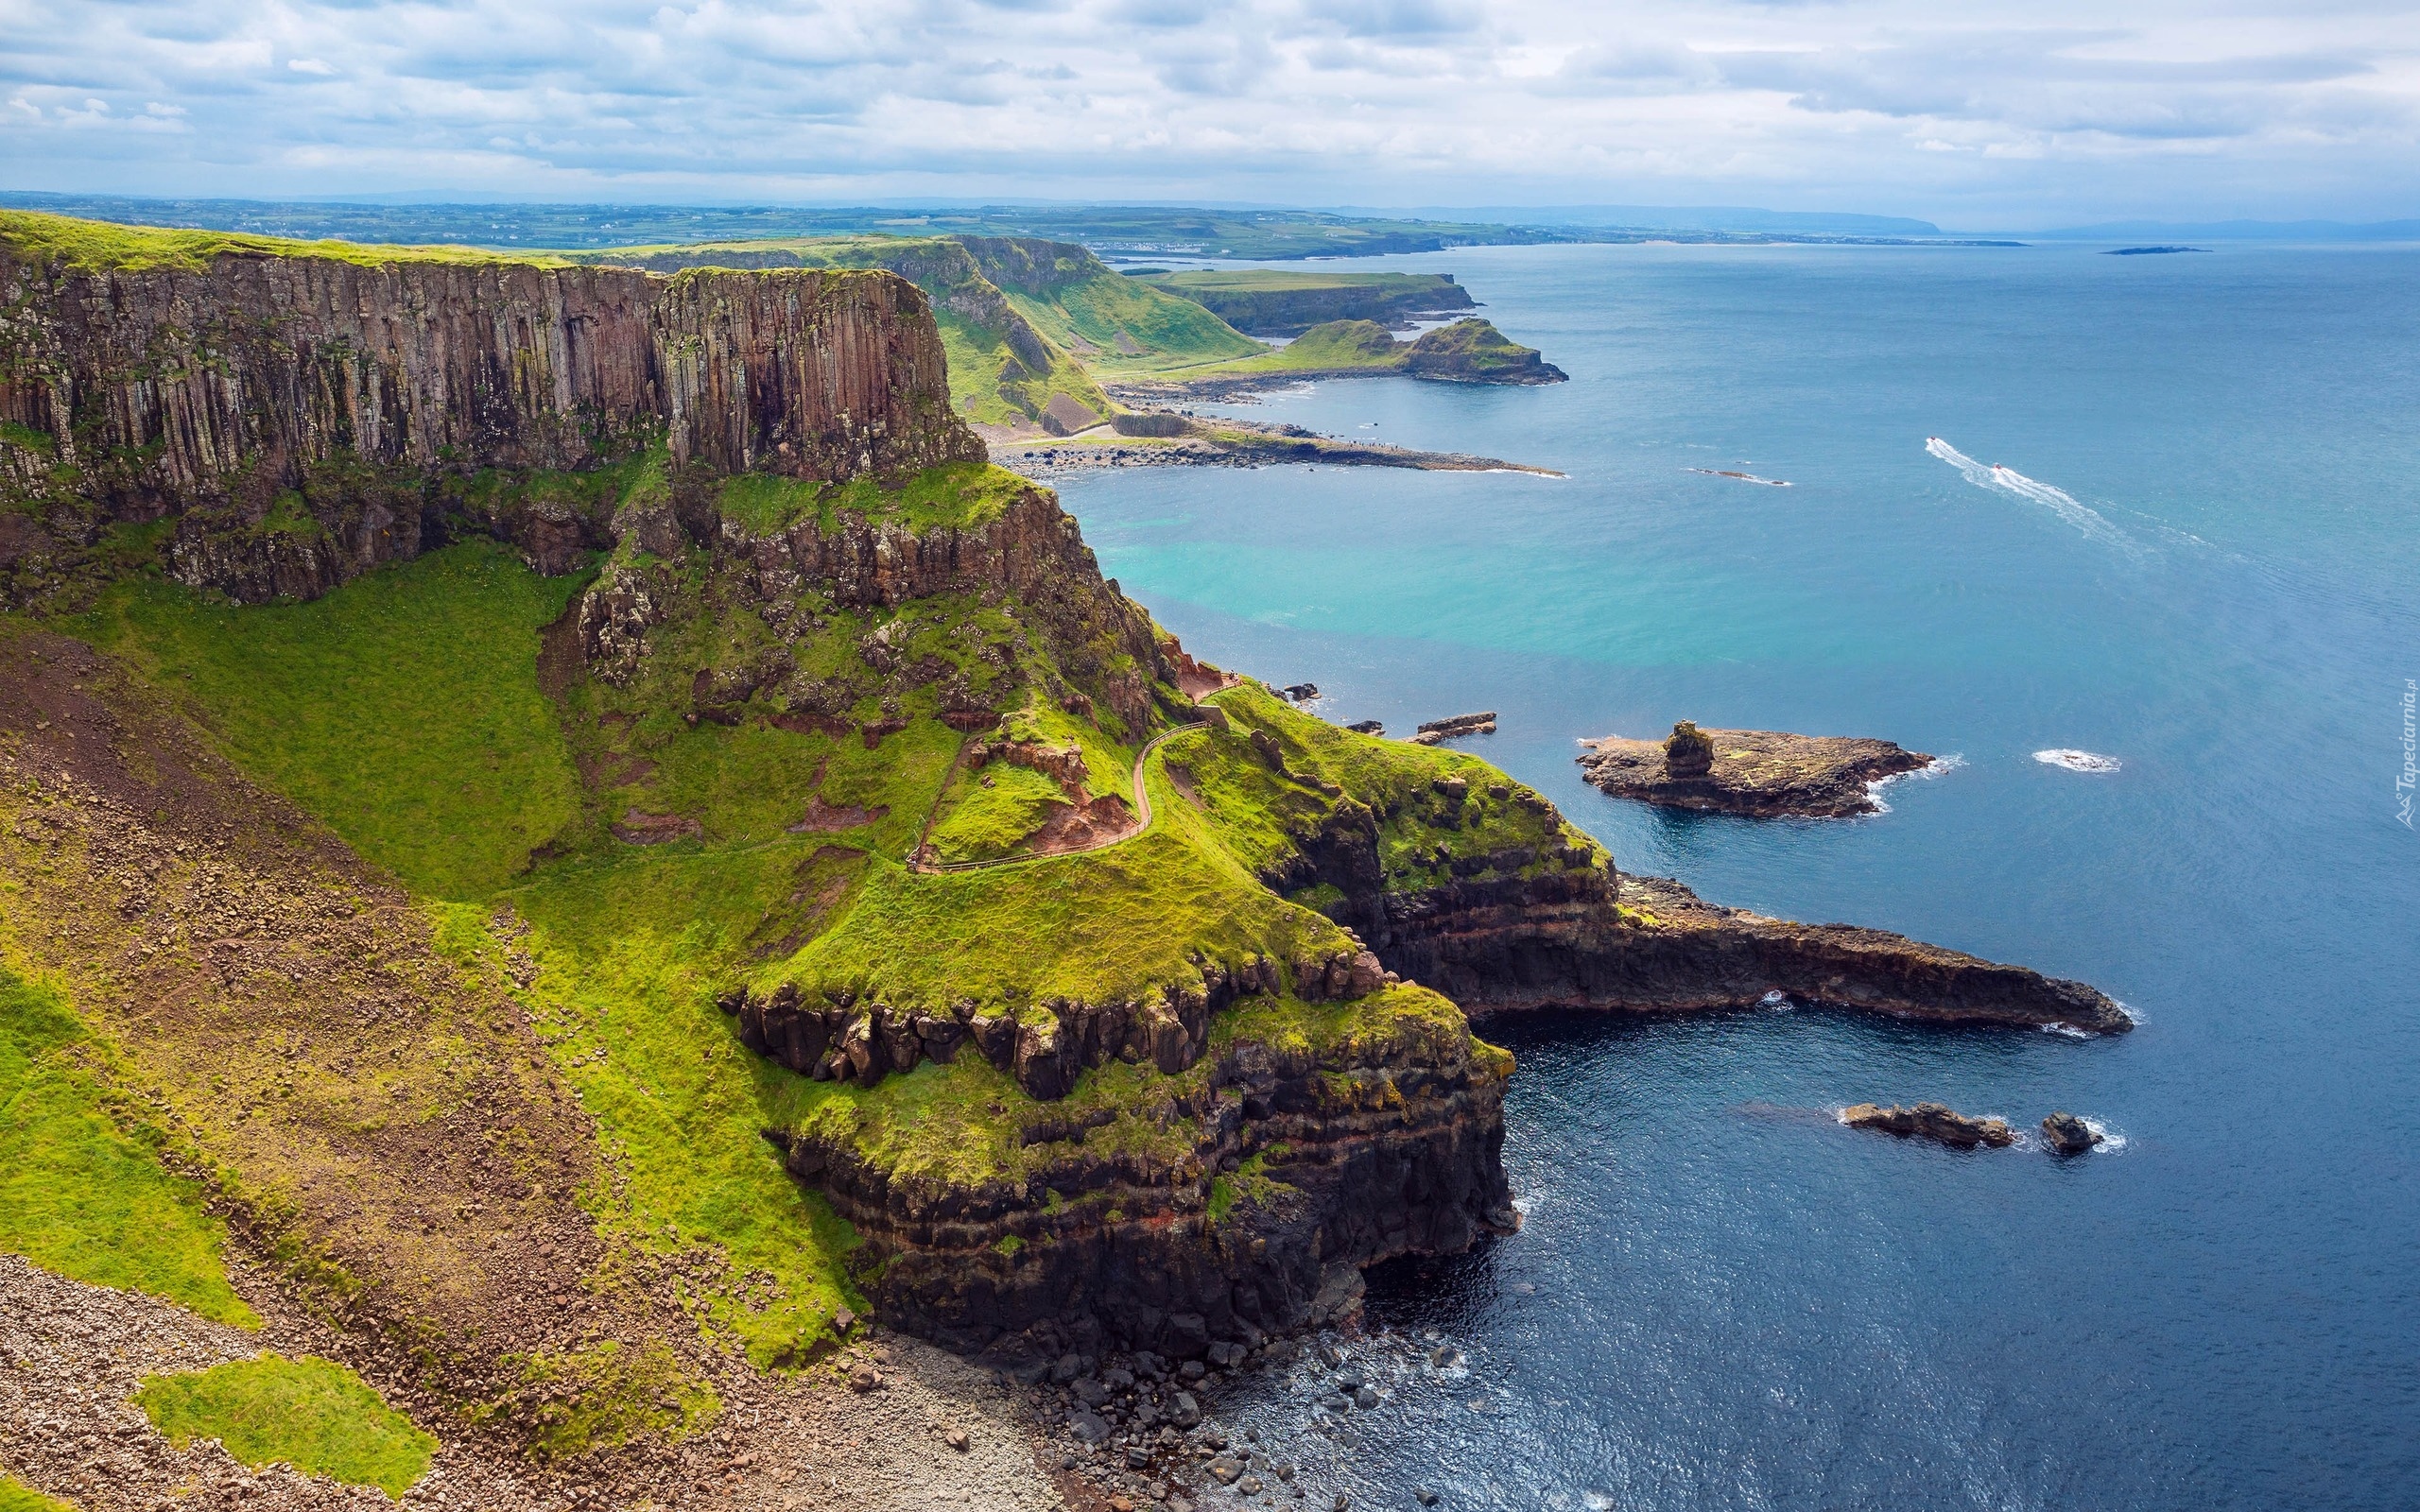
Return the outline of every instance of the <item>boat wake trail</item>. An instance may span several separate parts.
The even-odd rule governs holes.
[[[1985,465],[1965,455],[1940,437],[1931,437],[1926,442],[1927,453],[1959,469],[1967,482],[1985,489],[1997,490],[2047,507],[2057,517],[2089,538],[2129,550],[2136,549],[2131,538],[2099,513],[2063,490],[1999,465]]]

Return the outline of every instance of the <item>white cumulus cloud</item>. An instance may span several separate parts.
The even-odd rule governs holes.
[[[2379,0],[2031,0],[2022,8],[1976,0],[0,0],[0,187],[254,196],[446,189],[558,198],[817,199],[1018,197],[1360,204],[1743,203],[1913,214],[1962,226],[2029,225],[2104,215],[2420,215],[2420,8]]]

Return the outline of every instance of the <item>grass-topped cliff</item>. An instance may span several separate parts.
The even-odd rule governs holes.
[[[396,1429],[353,1376],[270,1367],[168,1391],[195,1433],[279,1391],[336,1415],[326,1453],[387,1486],[419,1431],[500,1441],[547,1466],[697,1434],[750,1372],[810,1367],[872,1307],[971,1348],[1119,1337],[1175,1349],[1300,1323],[1337,1265],[1462,1243],[1503,1211],[1496,1109],[1508,1066],[1436,991],[1389,977],[1302,860],[1342,824],[1376,825],[1397,865],[1594,870],[1596,850],[1469,758],[1340,732],[1196,663],[1109,583],[1050,494],[988,465],[947,410],[930,306],[888,272],[635,271],[199,246],[160,260],[86,256],[74,233],[3,228],[0,431],[0,1063],[16,1113],[2,1243],[75,1280],[132,1288],[220,1322],[315,1329],[419,1426]],[[1064,310],[1068,332],[1106,310],[1004,249],[999,289]],[[367,315],[384,300],[489,350],[443,396],[426,378],[463,353]],[[410,392],[412,426],[383,439],[344,395]],[[234,441],[227,454],[157,423],[164,396]],[[420,448],[460,405],[484,416],[460,447]],[[1201,1256],[1258,1235],[1242,1272],[1201,1269]],[[700,350],[769,378],[723,387]],[[1150,1251],[1153,1280],[1130,1282],[1100,1267]],[[347,298],[285,309],[279,291],[326,287]],[[558,335],[591,330],[583,366]]]
[[[1178,372],[1130,380],[1115,386],[1118,395],[1137,403],[1245,391],[1288,380],[1401,375],[1439,382],[1527,386],[1560,383],[1567,376],[1535,351],[1512,341],[1486,319],[1470,316],[1404,341],[1384,325],[1369,319],[1340,319],[1314,325],[1287,344],[1247,358],[1199,365]]]
[[[1331,321],[1361,320],[1394,326],[1418,316],[1472,309],[1475,301],[1451,275],[1251,268],[1171,271],[1131,270],[1136,281],[1202,305],[1237,330],[1253,336],[1292,336]]]

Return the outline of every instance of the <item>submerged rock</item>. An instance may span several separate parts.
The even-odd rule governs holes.
[[[1956,1148],[2004,1147],[2014,1143],[2014,1133],[2003,1120],[1962,1115],[1942,1104],[1926,1102],[1909,1108],[1858,1104],[1843,1109],[1841,1122],[1852,1127],[1875,1128],[1898,1136],[1926,1138]]]
[[[1701,729],[1683,720],[1662,743],[1611,735],[1583,743],[1579,759],[1586,781],[1608,794],[1668,807],[1761,816],[1834,817],[1876,812],[1879,806],[1868,788],[1873,782],[1924,768],[1933,758],[1883,740],[1856,737],[1811,737],[1777,731]]]
[[[2079,1116],[2064,1111],[2055,1111],[2042,1120],[2041,1126],[2049,1148],[2060,1156],[2084,1154],[2106,1138]]]

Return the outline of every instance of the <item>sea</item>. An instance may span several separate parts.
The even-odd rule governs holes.
[[[1496,324],[1570,374],[1547,388],[1324,381],[1218,409],[1333,434],[1535,463],[1564,476],[1325,468],[1123,470],[1067,475],[1061,490],[1107,571],[1199,654],[1276,683],[1316,683],[1321,715],[1408,732],[1421,719],[1492,709],[1499,731],[1461,743],[1548,796],[1632,871],[1678,877],[1710,900],[1800,920],[1858,922],[2091,982],[2129,1005],[2140,1026],[2113,1038],[1936,1027],[1788,1004],[1690,1019],[1555,1010],[1482,1022],[1520,1060],[1507,1101],[1505,1159],[1525,1227],[1465,1256],[1381,1265],[1342,1360],[1382,1392],[1375,1411],[1331,1411],[1335,1368],[1312,1358],[1239,1403],[1281,1504],[1582,1509],[2403,1509],[2420,1506],[2420,838],[2411,806],[2420,636],[2420,248],[2257,246],[2146,257],[2066,244],[2000,248],[1629,246],[1475,249],[1350,265],[1456,273]],[[1942,759],[1856,821],[1759,821],[1664,812],[1607,798],[1581,782],[1578,740],[1661,734],[1676,721],[1888,738]],[[1841,1126],[1842,1105],[1926,1099],[2033,1128],[2051,1110],[2078,1112],[2109,1135],[2093,1155],[1949,1150]]]

